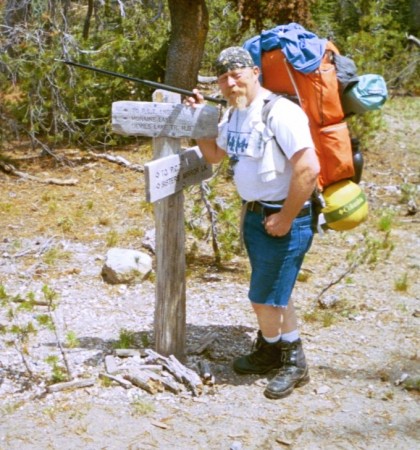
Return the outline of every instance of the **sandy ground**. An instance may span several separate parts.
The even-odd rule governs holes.
[[[229,270],[216,270],[212,265],[198,271],[191,266],[187,281],[187,365],[196,370],[199,359],[209,362],[216,384],[204,387],[202,394],[194,397],[187,389],[177,395],[167,391],[153,395],[135,387],[128,389],[99,379],[106,355],[111,354],[124,329],[130,331],[136,347],[153,346],[154,288],[153,278],[132,286],[104,284],[100,274],[112,231],[118,230],[122,246],[140,249],[142,238],[132,231],[139,222],[145,230],[153,227],[150,211],[143,203],[142,175],[104,161],[81,161],[76,167],[60,166],[53,168],[37,160],[24,163],[20,168],[40,177],[79,178],[76,186],[53,186],[0,174],[0,283],[9,295],[33,293],[40,299],[42,286],[46,284],[60,295],[56,313],[57,327],[62,335],[71,331],[77,338],[77,344],[66,350],[75,376],[95,380],[92,387],[45,394],[45,386],[51,374],[44,358],[56,352],[55,338],[49,330],[32,337],[27,347],[32,367],[40,380],[30,381],[16,349],[5,344],[7,336],[0,336],[0,450],[29,449],[236,449],[414,449],[420,446],[420,411],[418,390],[411,390],[408,381],[419,379],[420,239],[418,214],[407,216],[407,201],[401,201],[403,183],[418,187],[418,132],[415,127],[395,123],[391,107],[386,117],[392,120],[392,128],[378,138],[377,149],[365,153],[366,165],[363,185],[371,203],[370,221],[351,232],[317,235],[294,294],[306,355],[310,366],[311,382],[283,400],[267,400],[262,393],[271,373],[264,377],[235,375],[231,367],[232,358],[250,349],[257,329],[247,298],[247,262],[242,254],[229,263]],[[325,292],[321,299],[334,306],[322,309],[316,299],[323,289],[340,278],[364,250],[364,261]],[[190,350],[212,331],[218,337],[199,356]],[[118,153],[135,163],[145,162],[141,151],[123,150]],[[388,234],[378,226],[379,218],[391,211],[393,220]],[[45,255],[52,247],[59,251],[54,262],[46,263]],[[4,304],[0,314],[0,325],[8,324]],[[14,156],[26,154],[24,149],[10,149]]]

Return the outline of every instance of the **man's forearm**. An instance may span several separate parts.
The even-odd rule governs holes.
[[[296,217],[306,201],[310,198],[312,192],[315,187],[317,178],[319,171],[319,165],[314,149],[305,149],[292,157],[291,161],[292,165],[292,175],[288,195],[281,209],[278,213],[268,216],[265,220],[265,228],[268,233],[275,236],[284,236],[290,229],[293,221]]]
[[[222,149],[217,146],[215,139],[198,139],[197,143],[204,157],[208,163],[215,164],[220,162],[226,154]]]
[[[316,185],[317,173],[310,168],[306,168],[306,169],[294,171],[292,177],[288,195],[282,209],[283,216],[293,220],[302,208],[304,204],[310,197]]]
[[[310,197],[316,185],[316,182],[319,171],[319,164],[314,151],[311,149],[307,149],[293,161],[293,169],[291,181],[287,198],[282,209],[283,217],[292,220],[294,219],[302,208],[304,204]]]

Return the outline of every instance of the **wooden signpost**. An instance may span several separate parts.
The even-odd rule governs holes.
[[[119,134],[130,135],[138,135],[154,137],[165,137],[178,138],[187,137],[195,139],[203,138],[211,136],[212,138],[216,129],[217,131],[218,115],[218,110],[214,107],[203,105],[199,105],[195,108],[187,107],[179,103],[159,103],[128,101],[113,102],[112,109],[112,125],[113,131]],[[179,94],[170,94],[178,97],[180,100]]]
[[[188,186],[199,183],[212,175],[212,167],[204,159],[197,146],[185,150],[180,154],[176,154],[163,157],[145,164],[146,200],[149,202],[154,202],[177,192]]]
[[[126,135],[139,135],[153,137],[154,160],[145,164],[146,199],[150,202],[155,202],[156,245],[156,259],[157,263],[156,278],[155,333],[156,351],[167,356],[172,354],[182,359],[185,353],[186,303],[185,255],[184,202],[183,187],[198,183],[211,176],[211,166],[206,163],[197,146],[182,151],[180,138],[215,138],[217,134],[217,125],[220,111],[214,107],[202,105],[194,109],[181,104],[179,94],[159,90],[154,93],[153,102],[141,102],[123,101],[112,103],[112,125],[114,132]]]

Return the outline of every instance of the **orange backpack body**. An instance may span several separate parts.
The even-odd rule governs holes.
[[[341,101],[335,65],[332,60],[333,54],[339,54],[338,49],[328,40],[325,46],[325,51],[318,67],[309,73],[303,73],[295,69],[292,64],[288,61],[280,48],[276,48],[268,51],[261,51],[260,65],[262,72],[262,82],[263,86],[275,93],[298,97],[300,105],[308,116],[311,132],[321,169],[318,181],[318,187],[321,191],[328,186],[338,181],[351,178],[355,175],[350,134],[346,123]]]

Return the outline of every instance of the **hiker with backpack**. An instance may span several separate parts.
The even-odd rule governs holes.
[[[277,368],[278,372],[269,382],[264,391],[266,397],[276,399],[286,397],[297,387],[309,382],[309,373],[297,325],[297,319],[291,295],[305,255],[312,243],[313,233],[311,226],[312,215],[310,198],[316,184],[319,166],[306,115],[300,107],[285,98],[276,99],[267,116],[263,119],[264,105],[270,100],[271,92],[262,87],[259,78],[260,71],[248,51],[240,47],[231,47],[222,51],[216,61],[216,68],[219,86],[230,107],[220,121],[218,139],[204,139],[197,142],[205,158],[211,163],[219,163],[225,156],[229,157],[237,190],[243,201],[243,238],[252,269],[249,292],[249,298],[259,326],[255,348],[251,353],[237,358],[233,362],[233,369],[240,374],[263,374]],[[186,103],[192,107],[205,101],[199,90],[194,90],[195,96],[187,98]]]

